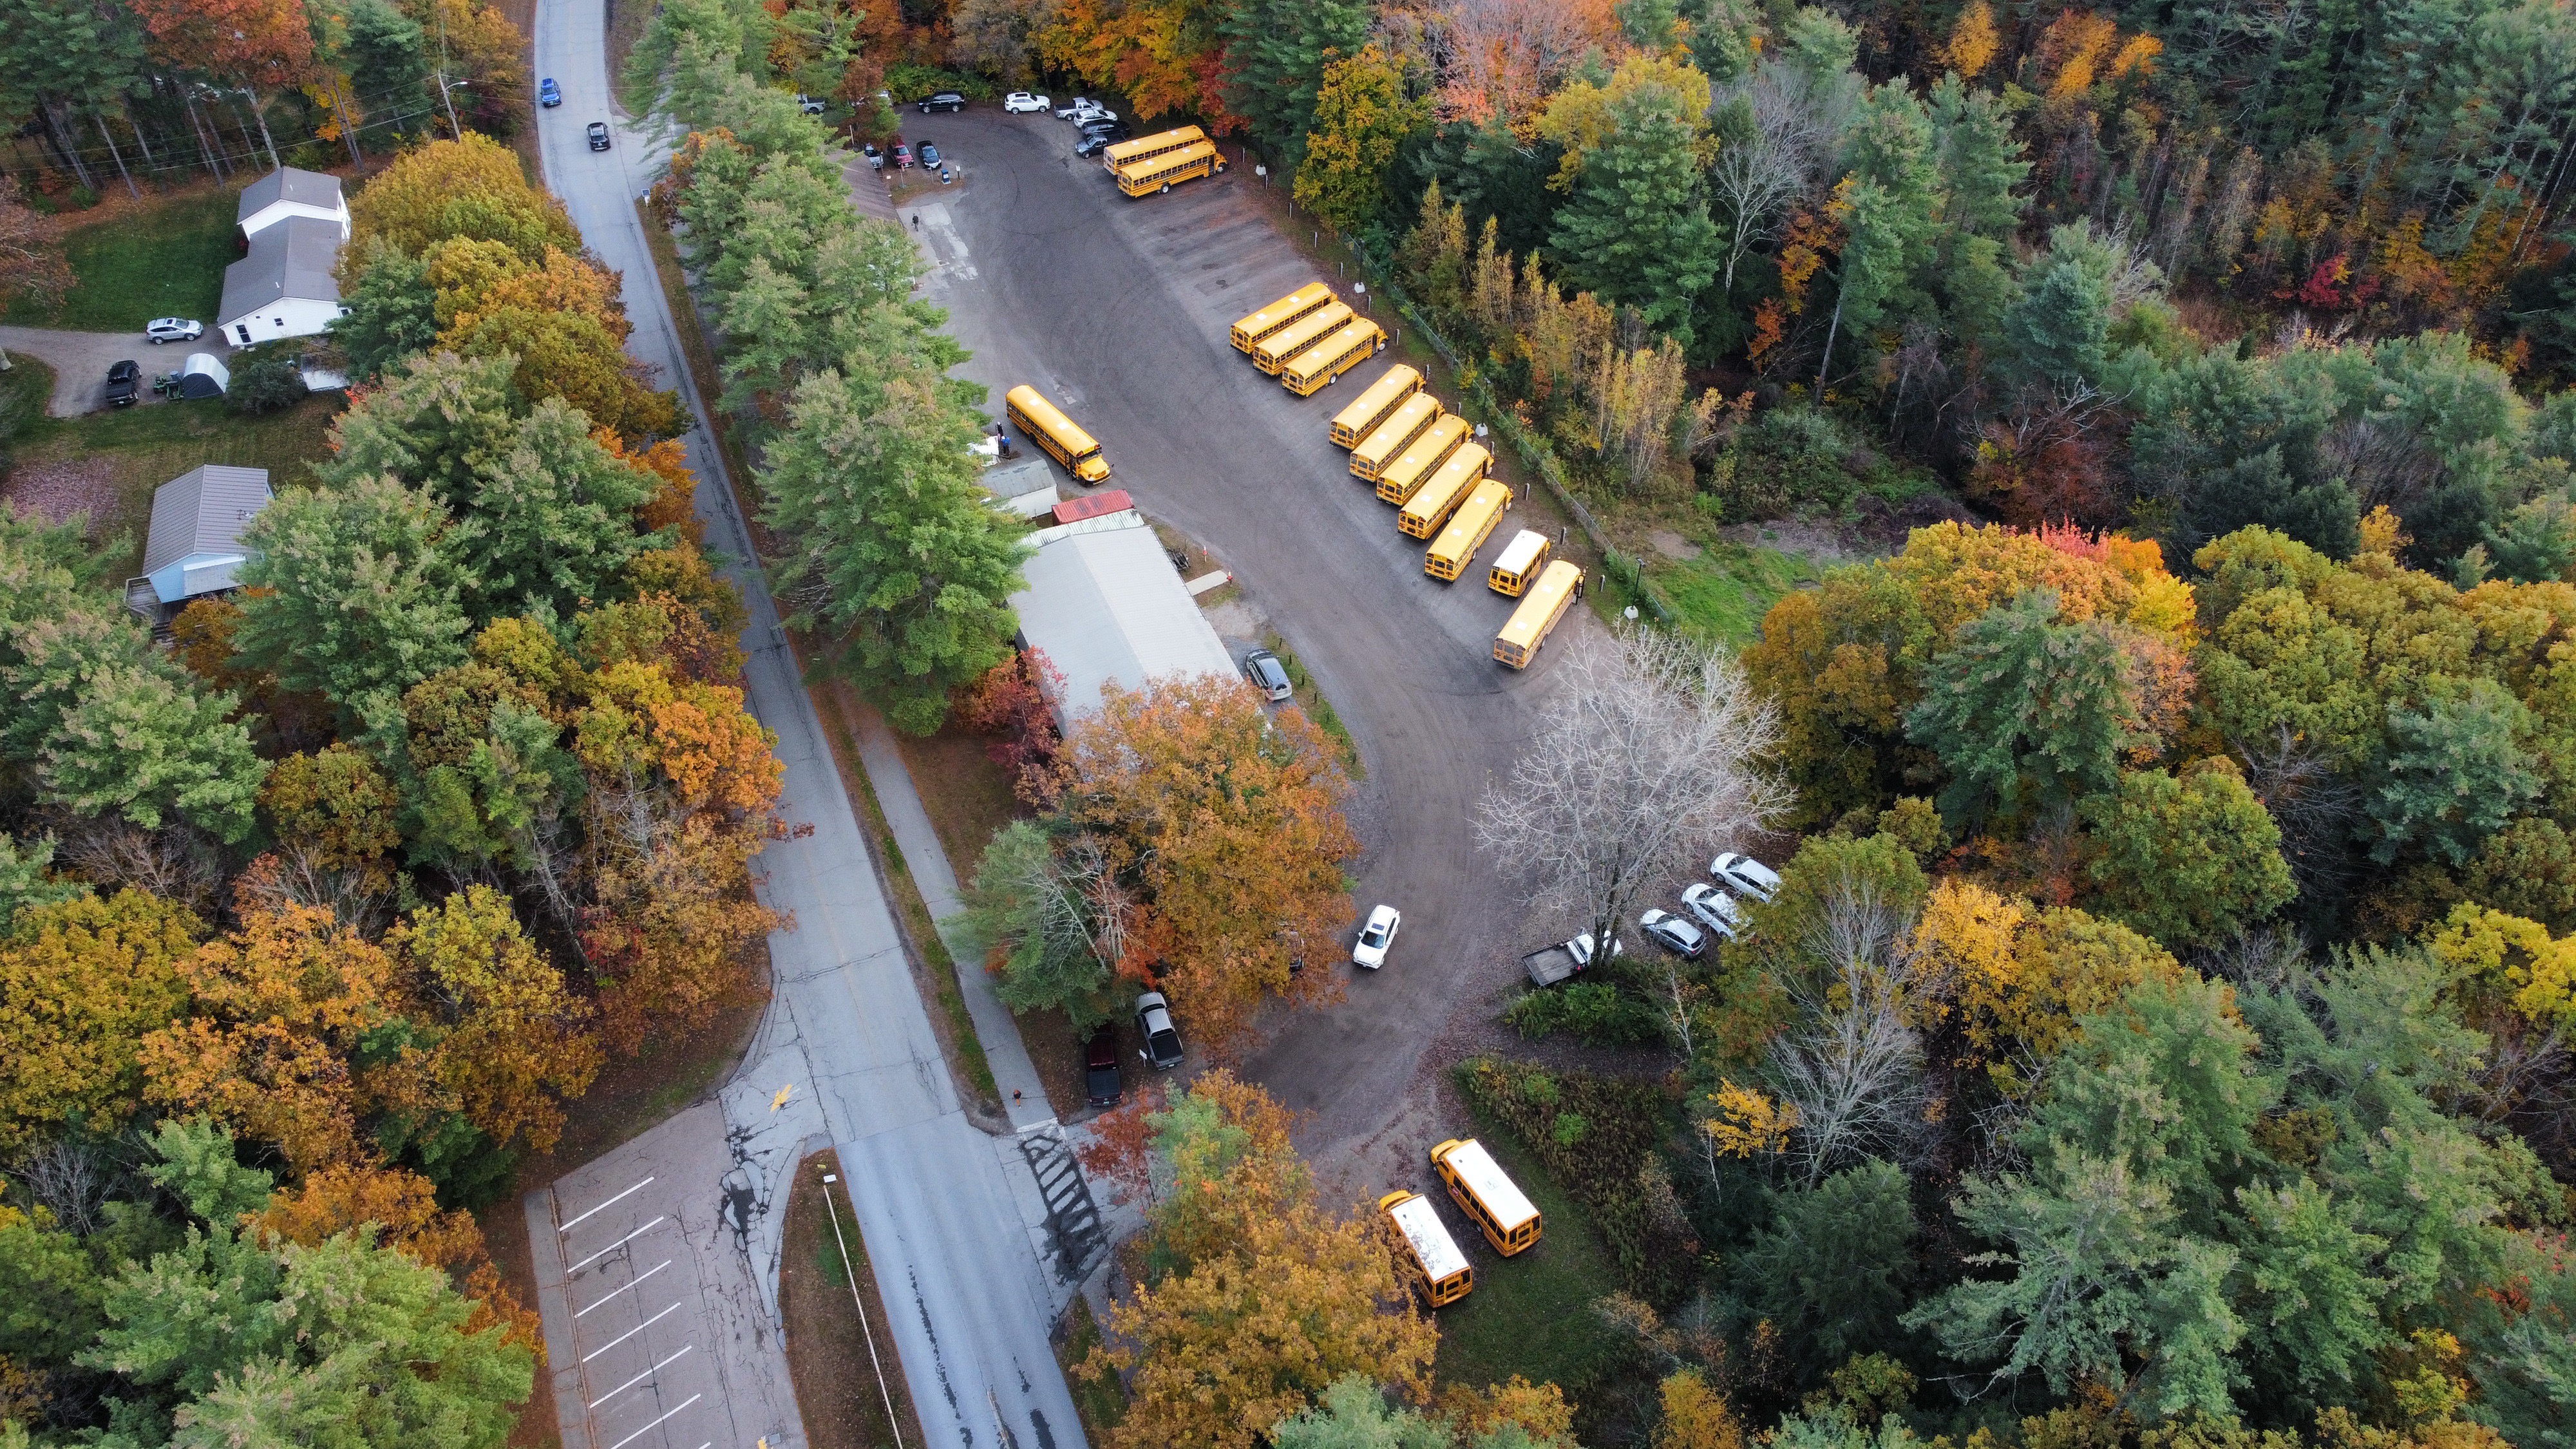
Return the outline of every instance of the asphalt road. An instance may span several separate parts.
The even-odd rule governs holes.
[[[1095,162],[1073,158],[1069,123],[980,107],[957,116],[905,117],[909,141],[931,140],[966,173],[963,185],[903,207],[939,264],[924,293],[951,311],[957,337],[976,354],[959,372],[991,387],[994,413],[1008,386],[1033,383],[1101,440],[1117,487],[1208,546],[1262,608],[1347,723],[1369,772],[1351,807],[1367,851],[1355,873],[1358,910],[1387,901],[1406,913],[1389,966],[1349,976],[1348,1001],[1325,1011],[1274,1014],[1275,1032],[1242,1065],[1291,1107],[1309,1114],[1299,1145],[1352,1186],[1417,1178],[1418,1131],[1388,1132],[1432,1095],[1421,1071],[1433,1042],[1460,1012],[1488,1013],[1515,973],[1525,906],[1472,844],[1468,813],[1489,780],[1507,771],[1527,734],[1530,703],[1591,620],[1578,608],[1534,669],[1518,674],[1493,664],[1489,648],[1512,603],[1483,586],[1483,569],[1528,514],[1515,508],[1458,584],[1425,577],[1421,551],[1327,439],[1328,419],[1388,364],[1372,361],[1310,399],[1297,399],[1228,345],[1232,321],[1316,278],[1246,193],[1261,184],[1244,169],[1130,202]]]
[[[904,960],[901,939],[762,578],[739,567],[733,576],[748,605],[749,701],[778,737],[785,778],[782,811],[812,833],[771,845],[760,858],[762,900],[793,917],[794,928],[771,937],[775,994],[755,1062],[733,1086],[766,1093],[772,1080],[794,1084],[786,1111],[808,1102],[840,1154],[846,1190],[886,1297],[900,1358],[926,1433],[938,1443],[1078,1449],[1085,1440],[1046,1331],[1078,1276],[1051,1227],[1045,1182],[1061,1179],[1062,1142],[1044,1133],[995,1139],[965,1118]],[[652,178],[661,154],[633,128],[620,127],[609,153],[588,152],[581,127],[612,116],[603,55],[603,0],[542,0],[535,19],[537,74],[558,80],[566,103],[538,114],[546,180],[601,260],[624,275],[632,354],[679,387],[693,415],[705,415],[684,367],[633,202]],[[686,439],[712,547],[748,560],[749,542],[704,429]],[[711,1437],[695,1418],[705,1401],[599,1444],[597,1449],[697,1449]],[[558,1395],[568,1444],[593,1441],[575,1406]],[[733,1330],[698,1294],[709,1340]],[[728,1132],[743,1132],[734,1095],[728,1090]],[[751,1195],[782,1208],[787,1194]],[[752,1263],[774,1285],[774,1264]],[[651,1381],[632,1392],[662,1394]]]

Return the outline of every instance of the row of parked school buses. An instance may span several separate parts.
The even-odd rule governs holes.
[[[1513,501],[1510,487],[1491,476],[1492,454],[1471,435],[1474,427],[1425,390],[1419,371],[1401,363],[1391,367],[1330,421],[1330,440],[1350,452],[1349,472],[1373,486],[1380,499],[1397,507],[1399,532],[1426,543],[1424,571],[1436,580],[1455,581],[1469,567]],[[1384,345],[1382,336],[1317,281],[1242,319],[1232,328],[1231,344],[1306,396]],[[1514,668],[1526,668],[1581,590],[1582,571],[1567,560],[1549,560],[1550,541],[1538,531],[1520,530],[1486,575],[1491,589],[1521,602],[1496,638],[1493,658]],[[1368,332],[1336,341],[1355,327]]]
[[[1456,1204],[1499,1256],[1512,1257],[1536,1244],[1542,1232],[1541,1214],[1476,1139],[1445,1141],[1431,1150],[1432,1169]],[[1378,1207],[1388,1215],[1408,1248],[1413,1274],[1434,1309],[1455,1301],[1473,1290],[1474,1270],[1428,1199],[1407,1189],[1381,1196]]]

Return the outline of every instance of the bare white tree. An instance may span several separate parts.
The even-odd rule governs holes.
[[[1713,112],[1739,106],[1750,118],[1749,135],[1737,135],[1721,145],[1710,171],[1711,190],[1727,232],[1723,287],[1730,292],[1737,265],[1752,247],[1767,239],[1790,203],[1809,189],[1833,141],[1826,104],[1797,73],[1767,60],[1717,98]]]
[[[1838,1167],[1863,1157],[1902,1155],[1921,1135],[1928,1098],[1922,1076],[1923,1053],[1919,1035],[1905,1022],[1904,993],[1914,970],[1908,943],[1912,921],[1865,880],[1835,882],[1805,948],[1810,958],[1825,969],[1790,990],[1799,1008],[1800,1025],[1775,1041],[1768,1068],[1780,1100],[1797,1110],[1798,1127],[1789,1147],[1810,1186]]]
[[[1531,884],[1540,903],[1584,920],[1605,953],[1637,900],[1697,868],[1698,860],[1776,815],[1789,797],[1775,776],[1760,764],[1778,737],[1776,714],[1748,685],[1732,654],[1652,630],[1628,629],[1607,647],[1574,652],[1562,667],[1563,678],[1508,779],[1491,788],[1475,809],[1477,844]]]

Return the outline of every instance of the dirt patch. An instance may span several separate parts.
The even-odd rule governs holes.
[[[871,1449],[881,1445],[925,1443],[888,1330],[890,1321],[853,1214],[840,1212],[837,1157],[826,1151],[804,1159],[792,1184],[785,1223],[779,1296],[785,1346],[798,1407],[811,1449]]]
[[[1656,529],[1649,532],[1648,538],[1651,546],[1657,553],[1669,559],[1686,562],[1697,558],[1702,551],[1700,547],[1681,535],[1665,529]]]
[[[50,524],[61,524],[79,514],[95,522],[113,517],[122,501],[115,470],[106,458],[85,457],[23,465],[10,473],[0,498],[23,514],[30,513]]]

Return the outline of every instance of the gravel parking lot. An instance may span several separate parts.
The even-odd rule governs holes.
[[[1435,1086],[1424,1072],[1435,1042],[1454,1021],[1484,1020],[1512,981],[1526,908],[1472,845],[1467,812],[1489,779],[1508,769],[1528,728],[1528,699],[1548,687],[1553,665],[1599,628],[1578,609],[1534,670],[1518,675],[1491,662],[1490,641],[1512,604],[1482,586],[1482,569],[1527,514],[1508,514],[1468,577],[1446,586],[1423,576],[1421,552],[1326,439],[1329,416],[1388,364],[1372,362],[1311,399],[1297,399],[1228,346],[1230,324],[1315,276],[1245,192],[1261,184],[1244,169],[1129,202],[1096,163],[1073,157],[1073,128],[1051,117],[980,109],[908,125],[911,140],[932,139],[974,174],[973,190],[909,207],[938,266],[928,290],[976,357],[960,371],[1000,393],[1025,381],[1056,399],[1102,441],[1115,477],[1150,512],[1206,542],[1305,663],[1350,728],[1369,770],[1352,812],[1368,851],[1356,873],[1359,911],[1384,900],[1406,911],[1405,928],[1385,971],[1355,974],[1344,1006],[1288,1016],[1243,1066],[1307,1119],[1300,1145],[1349,1190],[1419,1179]]]

